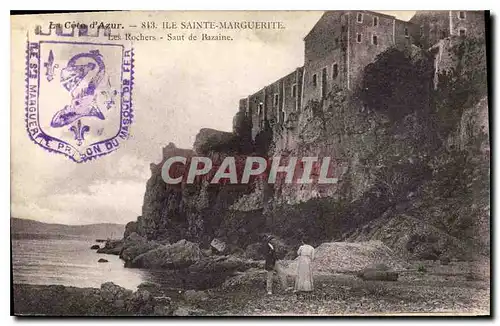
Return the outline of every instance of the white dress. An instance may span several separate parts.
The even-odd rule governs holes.
[[[298,259],[297,271],[297,275],[295,281],[295,291],[313,291],[313,283],[312,262],[314,259],[314,248],[309,245],[305,244],[300,246],[297,252],[299,256]]]

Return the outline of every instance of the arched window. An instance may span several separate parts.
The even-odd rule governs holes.
[[[357,21],[358,23],[362,23],[363,21],[363,14],[361,13],[357,13]]]
[[[332,79],[336,79],[338,75],[339,71],[338,70],[338,64],[336,63],[334,63],[332,67]]]

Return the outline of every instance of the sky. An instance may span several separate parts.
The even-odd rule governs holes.
[[[43,222],[68,224],[125,223],[136,219],[141,213],[146,182],[150,176],[150,162],[161,162],[161,148],[172,142],[181,148],[191,148],[196,135],[201,128],[211,128],[231,132],[233,115],[237,112],[239,100],[303,65],[303,38],[324,13],[319,11],[261,12],[241,12],[223,12],[129,12],[82,14],[48,15],[12,18],[11,113],[11,216],[38,220]],[[85,163],[75,163],[62,155],[47,152],[29,139],[25,126],[24,87],[26,33],[37,25],[47,26],[49,21],[91,21],[95,20],[139,24],[143,21],[199,21],[203,20],[234,21],[250,20],[269,21],[282,21],[286,28],[278,31],[264,30],[230,32],[235,41],[225,42],[183,42],[177,41],[135,42],[135,84],[133,95],[135,118],[129,137],[116,152]],[[383,11],[403,20],[409,20],[414,12]],[[143,31],[153,35],[160,32]]]

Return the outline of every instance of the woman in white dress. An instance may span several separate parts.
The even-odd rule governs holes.
[[[302,241],[303,245],[300,246],[297,252],[299,257],[298,256],[297,274],[295,282],[294,292],[299,292],[303,291],[305,292],[309,292],[313,290],[313,283],[312,262],[314,259],[314,249],[311,245],[306,244]]]

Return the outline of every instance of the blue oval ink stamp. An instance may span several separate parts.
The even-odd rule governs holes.
[[[134,61],[132,48],[127,49],[123,44],[109,43],[110,30],[97,29],[94,35],[89,35],[88,29],[82,27],[76,37],[74,26],[69,34],[60,28],[55,30],[55,35],[51,35],[53,30],[44,34],[40,26],[36,27],[34,40],[28,38],[26,65],[26,126],[29,137],[37,144],[48,151],[63,154],[78,163],[88,161],[115,151],[130,136],[130,127],[133,121],[132,98]],[[100,33],[105,37],[106,42],[99,42]]]

